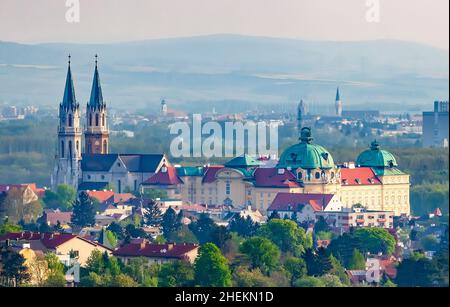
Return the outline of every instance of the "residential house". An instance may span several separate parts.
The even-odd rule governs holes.
[[[139,257],[145,257],[148,261],[148,265],[157,264],[161,264],[174,261],[186,261],[193,264],[198,254],[199,245],[193,244],[177,244],[173,243],[161,244],[153,244],[144,239],[138,239],[117,249],[112,254],[126,264],[132,259]]]
[[[33,251],[40,251],[43,253],[51,252],[57,255],[62,256],[70,255],[77,259],[78,263],[82,266],[85,266],[88,258],[94,250],[98,250],[103,253],[105,252],[111,254],[112,250],[98,243],[86,239],[80,236],[66,233],[50,233],[28,232],[22,232],[18,233],[11,233],[0,236],[0,243],[9,245],[13,242],[16,244],[20,243],[23,244],[28,244]]]

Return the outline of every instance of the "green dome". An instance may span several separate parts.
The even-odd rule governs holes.
[[[329,169],[335,166],[331,154],[321,146],[316,144],[312,144],[312,140],[310,128],[303,128],[301,131],[300,143],[292,146],[283,152],[278,163],[277,167],[282,168],[289,168],[295,169],[299,168],[306,169]]]
[[[356,164],[361,167],[388,167],[390,168],[398,166],[396,159],[393,154],[385,150],[381,150],[378,142],[374,140],[371,144],[370,149],[363,152],[358,156]]]

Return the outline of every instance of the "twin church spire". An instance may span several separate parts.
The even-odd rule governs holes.
[[[84,151],[82,148],[82,131],[80,106],[76,99],[75,90],[71,67],[71,57],[69,54],[68,68],[63,98],[60,104],[59,111],[58,142],[54,173],[52,177],[52,185],[55,187],[61,184],[68,184],[77,187],[80,173],[80,162],[82,158],[82,152],[89,154],[107,154],[109,151],[109,132],[107,122],[107,111],[106,104],[103,99],[98,68],[98,55],[95,56],[95,69],[90,98],[87,103],[86,114],[86,119],[84,133]]]

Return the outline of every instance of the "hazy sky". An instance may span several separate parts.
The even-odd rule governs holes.
[[[369,23],[365,17],[369,9],[365,0],[125,0],[80,0],[80,23],[70,23],[66,22],[66,0],[0,0],[0,40],[22,42],[107,42],[226,33],[322,40],[350,40],[397,39],[425,43],[449,50],[449,0],[366,0],[369,2],[380,1],[379,22]]]

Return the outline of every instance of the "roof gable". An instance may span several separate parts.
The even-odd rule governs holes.
[[[270,206],[269,205],[268,211],[294,211],[298,212],[302,210],[305,205],[310,205],[314,211],[322,211],[330,202],[334,196],[333,194],[314,194],[292,193],[278,193]]]

